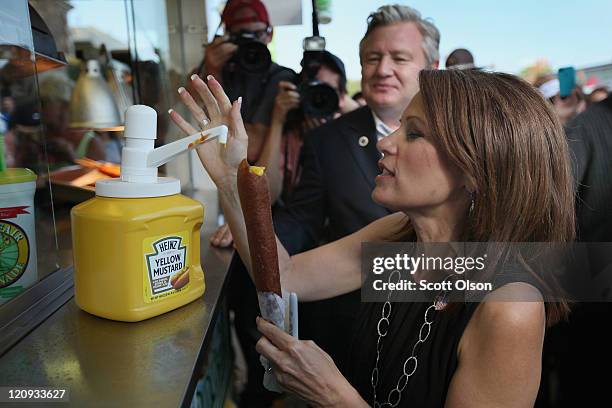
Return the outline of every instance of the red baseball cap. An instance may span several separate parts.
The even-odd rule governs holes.
[[[229,28],[236,24],[256,22],[262,22],[268,25],[270,25],[269,15],[265,6],[260,0],[228,0],[226,5],[222,13],[221,18],[227,28]],[[242,9],[251,9],[256,15],[246,18],[236,18],[236,13]]]

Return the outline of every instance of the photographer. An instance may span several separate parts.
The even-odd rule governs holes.
[[[286,202],[299,177],[299,157],[305,134],[309,131],[334,118],[353,110],[358,107],[356,102],[347,97],[346,88],[346,77],[344,65],[340,59],[328,51],[321,51],[315,74],[313,79],[308,79],[303,71],[301,75],[301,83],[297,85],[284,81],[279,84],[279,91],[276,97],[270,129],[259,163],[269,169],[267,173],[269,179],[272,203],[281,197]],[[337,95],[337,102],[330,96],[330,101],[326,100],[327,95],[321,89],[315,90],[318,94],[309,93],[306,88],[312,89],[317,86],[331,88]]]
[[[265,167],[270,186],[271,202],[275,203],[280,198],[284,203],[288,200],[292,190],[299,180],[300,171],[299,158],[306,133],[325,123],[359,107],[358,103],[348,96],[346,90],[346,75],[343,62],[336,56],[328,51],[322,51],[316,55],[310,75],[305,68],[300,75],[297,84],[281,80],[276,97],[269,131],[260,156],[256,164]],[[232,237],[227,225],[222,225],[211,238],[212,245],[224,247],[232,245]],[[329,94],[330,90],[336,94],[336,100]],[[303,61],[302,66],[309,65]]]
[[[292,81],[296,74],[292,70],[272,62],[266,46],[272,39],[273,31],[265,5],[259,0],[229,0],[222,13],[221,20],[225,27],[225,34],[217,37],[206,47],[203,61],[194,72],[203,78],[212,75],[220,80],[230,97],[234,99],[243,96],[242,113],[249,136],[249,144],[248,159],[253,163],[259,158],[265,138],[268,133],[272,111],[279,81]],[[207,118],[195,118],[201,122]]]

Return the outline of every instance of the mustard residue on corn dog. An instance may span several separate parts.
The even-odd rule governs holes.
[[[259,166],[250,166],[248,171],[258,176],[263,176],[263,175],[265,171],[265,167]]]

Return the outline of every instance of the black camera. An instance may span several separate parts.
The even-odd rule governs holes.
[[[315,117],[323,117],[327,118],[332,117],[334,113],[338,111],[339,107],[339,98],[338,91],[331,86],[316,79],[316,76],[320,68],[324,63],[326,55],[324,50],[306,50],[306,44],[302,64],[303,67],[298,88],[301,98],[301,107],[305,115]]]
[[[257,40],[257,36],[255,33],[246,31],[231,34],[229,41],[239,46],[231,60],[244,72],[255,74],[259,74],[267,72],[272,62],[270,53],[266,45]]]
[[[301,83],[298,88],[301,98],[301,108],[306,116],[327,118],[332,116],[339,108],[339,98],[335,89],[328,85],[318,80],[313,80],[311,81]]]

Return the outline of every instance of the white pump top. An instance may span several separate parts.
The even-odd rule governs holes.
[[[96,195],[105,197],[126,198],[136,198],[157,197],[180,194],[180,181],[176,179],[157,176],[157,168],[171,160],[180,154],[188,151],[203,143],[219,138],[219,143],[226,144],[228,128],[223,125],[194,134],[155,149],[154,142],[156,138],[157,122],[157,114],[155,110],[145,105],[133,105],[127,109],[124,135],[125,139],[125,144],[122,150],[121,174],[120,178],[96,181]]]

